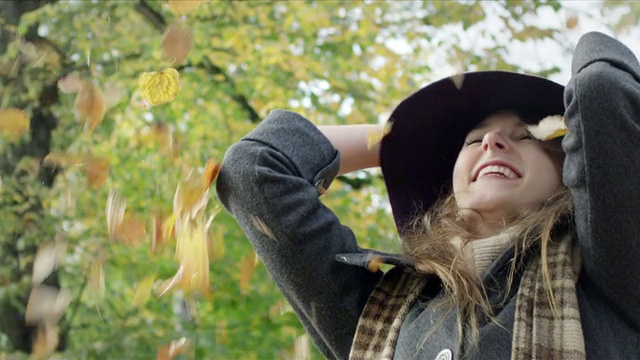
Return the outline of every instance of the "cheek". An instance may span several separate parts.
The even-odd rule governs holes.
[[[462,150],[459,155],[454,166],[452,182],[453,182],[453,187],[454,193],[467,186],[470,180],[470,174],[472,170],[473,161],[468,153]]]

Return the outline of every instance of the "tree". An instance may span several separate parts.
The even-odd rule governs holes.
[[[543,10],[563,11],[560,2],[397,2],[309,1],[305,2],[173,1],[0,1],[0,109],[12,109],[1,116],[15,126],[16,115],[30,118],[29,130],[23,134],[0,121],[4,135],[0,152],[0,216],[3,220],[0,230],[0,353],[29,353],[42,324],[25,325],[25,315],[38,251],[59,256],[53,249],[67,245],[63,261],[56,262],[42,283],[64,291],[70,303],[58,326],[61,342],[35,342],[44,355],[54,346],[71,358],[147,358],[158,352],[158,358],[171,358],[166,345],[183,346],[195,358],[260,358],[308,356],[309,345],[303,329],[261,266],[234,220],[224,212],[218,212],[208,232],[211,294],[201,295],[178,291],[146,301],[152,284],[174,276],[180,264],[174,259],[173,237],[160,226],[173,212],[173,196],[179,183],[185,189],[189,174],[201,176],[209,159],[222,160],[225,149],[275,108],[286,107],[300,112],[318,124],[381,122],[397,102],[440,74],[433,64],[447,63],[451,71],[486,69],[526,70],[505,57],[511,43],[544,40],[562,41],[561,28],[542,28],[527,23]],[[353,227],[363,246],[397,249],[393,225],[385,207],[383,186],[379,173],[372,171],[339,178],[325,202]],[[138,84],[140,73],[161,71],[174,67],[179,73],[180,92],[172,102],[151,107],[146,104]],[[460,43],[460,31],[488,41],[485,46],[466,47]],[[205,212],[213,215],[218,204],[211,192]],[[555,73],[557,67],[535,69],[541,76]],[[511,34],[505,41],[496,38],[495,33]],[[481,25],[497,19],[491,30]]]

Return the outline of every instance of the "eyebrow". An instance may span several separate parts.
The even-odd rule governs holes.
[[[485,123],[481,123],[480,125],[476,127],[469,131],[469,133],[476,131],[484,130],[485,129],[491,127],[491,126]],[[523,122],[519,122],[516,126],[519,128],[524,128],[528,129],[528,125],[527,124]]]

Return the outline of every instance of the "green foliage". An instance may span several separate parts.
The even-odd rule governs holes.
[[[239,359],[294,358],[294,341],[305,332],[261,264],[257,266],[246,292],[239,287],[240,263],[252,250],[231,215],[221,212],[214,221],[209,236],[224,239],[225,254],[210,263],[212,294],[205,297],[184,296],[180,293],[152,299],[140,308],[131,304],[137,283],[151,273],[164,280],[177,271],[172,242],[149,255],[150,221],[155,214],[170,214],[175,187],[191,168],[200,171],[209,158],[222,160],[225,150],[276,107],[296,110],[319,124],[371,123],[381,121],[397,102],[431,79],[435,49],[446,49],[444,62],[460,70],[488,69],[523,70],[505,59],[505,49],[514,41],[553,39],[558,30],[522,23],[544,6],[560,12],[560,2],[504,1],[493,3],[502,10],[497,27],[512,36],[503,42],[480,26],[488,19],[486,1],[358,2],[345,0],[276,2],[213,1],[182,17],[175,16],[163,1],[57,1],[23,15],[16,30],[3,23],[4,31],[18,33],[0,57],[1,104],[31,111],[44,109],[58,119],[47,151],[78,160],[59,169],[44,167],[43,154],[22,154],[16,144],[3,145],[2,182],[0,189],[0,258],[0,299],[8,299],[21,311],[30,286],[30,268],[37,246],[61,236],[70,244],[59,274],[61,285],[74,295],[61,327],[68,332],[65,359],[151,359],[160,347],[183,336],[192,340],[197,359]],[[353,230],[363,246],[395,251],[399,249],[381,178],[377,172],[362,172],[349,176],[366,180],[358,190],[342,181],[336,181],[324,200]],[[94,132],[86,131],[73,114],[75,95],[56,92],[56,81],[74,71],[103,89],[115,85],[125,92]],[[147,238],[127,245],[108,239],[105,212],[109,190],[117,190],[127,201],[127,209],[137,214],[146,226]],[[141,72],[157,71],[175,65],[180,73],[181,92],[172,103],[147,109],[136,87]],[[182,23],[190,28],[194,42],[185,64],[174,64],[162,57],[162,35],[167,25]],[[97,297],[90,289],[89,268],[99,254],[105,255],[105,296]],[[490,48],[472,49],[459,45],[459,35],[440,36],[453,28],[493,40]],[[92,187],[86,172],[91,158],[104,158],[110,163],[105,184]],[[160,124],[173,130],[175,147],[169,150],[148,138]],[[15,348],[9,337],[0,331],[0,355]],[[56,176],[52,187],[42,183],[44,170]],[[554,68],[540,70],[546,76],[558,71]],[[219,205],[213,195],[209,211]],[[44,96],[53,88],[55,97]],[[314,349],[311,358],[321,358]]]

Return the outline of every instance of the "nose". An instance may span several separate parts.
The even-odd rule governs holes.
[[[506,150],[508,147],[508,142],[497,130],[492,132],[488,132],[484,137],[482,143],[482,148],[484,152],[491,150],[493,151],[498,150]]]

